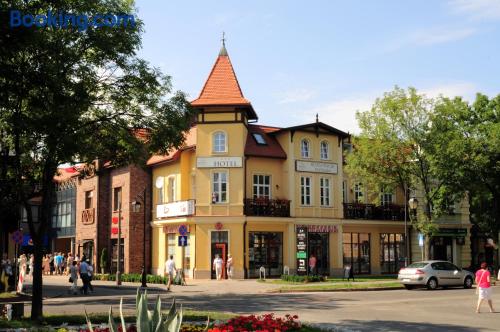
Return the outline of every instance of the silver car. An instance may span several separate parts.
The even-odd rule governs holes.
[[[428,261],[416,262],[400,270],[398,276],[398,280],[404,285],[406,289],[411,289],[417,286],[425,286],[429,289],[433,290],[439,287],[454,286],[461,286],[465,288],[471,288],[474,280],[474,274],[468,271],[462,269],[449,262],[445,261],[430,260]]]

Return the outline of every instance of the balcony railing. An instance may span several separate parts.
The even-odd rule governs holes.
[[[82,223],[85,224],[93,224],[95,219],[95,210],[94,208],[90,208],[88,209],[84,209],[82,212]]]
[[[391,204],[389,205],[377,206],[374,204],[350,203],[343,203],[344,211],[344,219],[358,219],[381,220],[404,220],[405,216],[405,207],[403,206]]]
[[[290,217],[290,200],[278,199],[272,199],[256,198],[254,199],[245,199],[245,215],[250,216],[259,216],[282,217]]]

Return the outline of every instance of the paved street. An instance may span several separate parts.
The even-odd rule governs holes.
[[[312,322],[325,326],[335,325],[361,331],[460,331],[464,332],[481,331],[500,331],[500,313],[490,314],[485,306],[481,314],[474,314],[475,297],[474,290],[455,289],[431,291],[423,290],[408,291],[404,290],[377,291],[297,293],[289,294],[265,293],[276,286],[257,282],[253,279],[243,281],[188,281],[190,285],[182,287],[178,286],[173,288],[173,292],[167,293],[162,285],[150,285],[149,294],[161,294],[166,308],[173,296],[186,308],[202,310],[234,312],[246,314],[265,312],[274,312],[278,314],[295,313],[304,321]],[[130,312],[134,307],[136,284],[124,284],[118,290],[112,282],[95,282],[95,293],[88,296],[72,296],[67,294],[68,283],[65,277],[49,277],[44,279],[46,294],[51,297],[45,301],[44,312],[55,314],[66,314],[82,313],[84,306],[88,312],[99,313],[108,312],[109,305],[118,306],[120,295],[124,297],[125,309]],[[500,287],[494,287],[494,303],[500,312]]]

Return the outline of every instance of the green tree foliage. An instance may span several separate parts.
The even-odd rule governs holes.
[[[141,44],[142,22],[138,19],[132,0],[102,0],[84,1],[68,0],[0,1],[0,127],[4,136],[2,142],[7,141],[15,156],[10,162],[16,190],[17,200],[27,208],[31,197],[42,196],[39,226],[35,227],[31,213],[31,209],[27,209],[29,228],[34,243],[35,263],[31,319],[38,320],[42,319],[42,277],[41,270],[43,239],[49,228],[54,188],[53,178],[59,164],[69,162],[90,162],[98,158],[117,166],[131,162],[143,163],[151,152],[164,152],[182,143],[192,115],[183,93],[173,92],[169,78],[136,55]],[[93,28],[83,31],[74,26],[66,28],[8,27],[10,9],[16,9],[35,15],[49,11],[93,15],[101,13],[119,14],[124,13],[135,15],[136,27],[109,27]]]

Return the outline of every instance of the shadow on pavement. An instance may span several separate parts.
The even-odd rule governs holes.
[[[397,332],[402,331],[406,332],[411,331],[419,331],[426,332],[433,331],[440,332],[444,331],[463,332],[470,332],[485,331],[485,328],[479,329],[448,324],[439,324],[420,322],[389,321],[385,320],[373,320],[369,321],[357,320],[344,320],[336,324],[327,324],[319,323],[313,325],[316,326],[326,328],[333,326],[340,327],[350,331],[392,332]],[[490,331],[496,331],[494,329]]]

